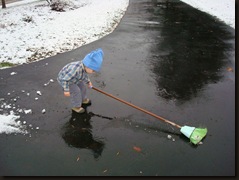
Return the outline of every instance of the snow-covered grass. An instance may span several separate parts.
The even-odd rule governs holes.
[[[0,68],[3,63],[7,65],[11,64],[21,64],[39,60],[59,53],[68,51],[94,41],[112,32],[120,21],[124,14],[128,6],[129,0],[69,0],[69,6],[65,7],[66,12],[60,12],[52,11],[45,0],[25,0],[14,3],[7,4],[7,9],[0,9]],[[230,26],[235,28],[235,1],[231,0],[181,0],[192,6],[215,16]],[[23,128],[33,128],[31,124],[27,125],[27,122],[18,120],[21,113],[27,114],[32,113],[31,110],[13,106],[15,104],[5,104],[4,97],[0,97],[0,133],[27,133]],[[15,112],[6,113],[10,108],[14,108]],[[9,75],[18,75],[13,72]],[[45,86],[52,82],[51,79]],[[43,108],[42,113],[46,113]]]
[[[68,0],[68,5],[64,8],[64,12],[53,11],[46,0],[31,1],[27,0],[28,3],[22,5],[18,2],[17,6],[10,6],[13,4],[9,4],[6,9],[1,9],[0,14],[0,62],[7,62],[15,64],[21,64],[35,61],[64,52],[69,51],[98,39],[112,32],[115,28],[123,16],[127,8],[129,1],[127,0],[119,0],[115,1],[109,0],[86,0]]]
[[[212,15],[216,17],[233,28],[235,29],[235,1],[233,0],[180,0],[190,5],[195,8]]]

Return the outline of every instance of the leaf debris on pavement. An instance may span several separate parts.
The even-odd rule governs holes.
[[[140,147],[134,146],[133,149],[138,152],[141,152],[142,151]]]
[[[233,72],[233,69],[230,67],[228,67],[227,70],[229,72]]]

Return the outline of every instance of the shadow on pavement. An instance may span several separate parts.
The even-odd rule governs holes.
[[[93,137],[92,132],[91,118],[93,115],[92,113],[88,113],[80,114],[73,112],[72,111],[72,115],[69,121],[64,124],[62,137],[69,146],[81,149],[88,149],[92,151],[95,159],[98,159],[101,155],[104,148],[105,143],[97,138]]]

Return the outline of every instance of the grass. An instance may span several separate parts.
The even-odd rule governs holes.
[[[4,62],[0,63],[0,68],[2,68],[11,67],[15,65],[15,64],[7,62]]]

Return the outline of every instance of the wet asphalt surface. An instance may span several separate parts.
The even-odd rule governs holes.
[[[20,114],[20,121],[26,121],[29,134],[0,134],[0,176],[235,176],[235,30],[207,14],[197,10],[179,1],[131,0],[127,11],[120,24],[113,33],[97,41],[72,51],[54,56],[34,63],[22,65],[14,68],[0,70],[0,97],[9,104],[15,103],[17,107],[24,109],[32,109],[32,114]],[[196,146],[190,143],[188,138],[181,134],[178,129],[157,119],[93,90],[88,90],[88,95],[92,100],[92,105],[87,107],[87,114],[79,115],[71,112],[69,100],[64,95],[56,80],[59,70],[66,64],[72,61],[83,58],[88,52],[99,47],[103,49],[105,56],[102,71],[98,74],[90,76],[94,86],[106,92],[167,119],[180,125],[208,128],[208,133],[202,144]],[[44,86],[51,78],[55,81]],[[10,76],[10,72],[17,72],[17,75]],[[41,91],[42,95],[37,95],[35,91]],[[42,114],[42,109],[46,109],[46,113]],[[25,92],[31,93],[28,97]],[[28,124],[34,125],[31,129]],[[167,135],[173,136],[170,140]],[[17,97],[17,101],[12,100]],[[39,98],[36,102],[35,97]]]

